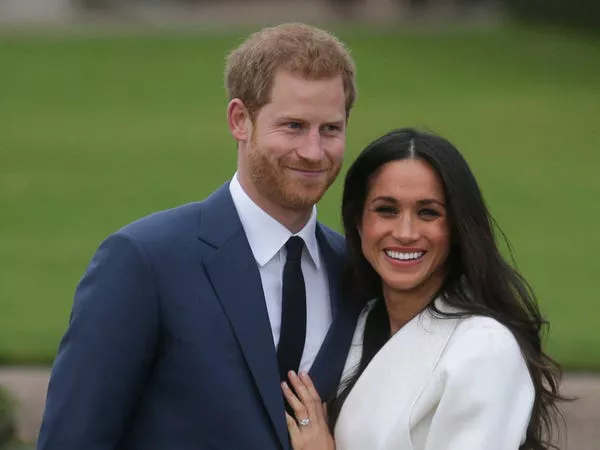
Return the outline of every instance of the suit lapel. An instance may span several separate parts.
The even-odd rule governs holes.
[[[288,438],[283,409],[283,402],[279,379],[275,348],[270,327],[259,271],[229,192],[227,184],[206,200],[206,210],[203,212],[199,238],[216,249],[203,262],[207,274],[230,322],[249,369],[256,384],[262,400],[283,447],[288,448]]]
[[[322,399],[328,400],[334,395],[340,378],[358,315],[358,311],[350,304],[349,299],[344,299],[342,289],[342,273],[344,262],[343,248],[336,249],[333,243],[321,226],[317,224],[317,237],[320,249],[328,275],[330,296],[332,311],[332,323],[321,348],[310,370],[311,377]]]

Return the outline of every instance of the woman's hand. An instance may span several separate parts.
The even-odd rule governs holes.
[[[296,395],[285,381],[282,385],[284,396],[294,413],[295,417],[290,416],[286,411],[286,421],[292,444],[293,450],[335,450],[334,440],[329,430],[326,408],[307,373],[301,373],[299,377],[295,372],[291,371],[287,374],[290,382],[296,393]]]

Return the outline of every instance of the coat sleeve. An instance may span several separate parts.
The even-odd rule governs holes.
[[[61,342],[51,375],[43,421],[38,442],[38,450],[116,450],[152,364],[158,337],[158,299],[152,267],[143,247],[127,234],[120,232],[104,241],[94,256],[76,291],[68,328]]]
[[[444,386],[441,398],[432,420],[425,446],[425,450],[517,450],[524,438],[532,410],[534,398],[534,388],[526,364],[516,340],[510,331],[496,323],[495,326],[487,326],[471,329],[461,334],[448,350],[443,374]]]

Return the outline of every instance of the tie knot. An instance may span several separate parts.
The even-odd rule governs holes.
[[[303,239],[297,236],[291,236],[285,245],[287,253],[287,261],[296,261],[300,260],[302,252],[304,245]]]

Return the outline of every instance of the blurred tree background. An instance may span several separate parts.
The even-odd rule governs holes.
[[[598,33],[600,30],[600,1],[596,0],[504,0],[508,9],[516,18],[525,23],[543,23],[578,28],[583,28]]]

